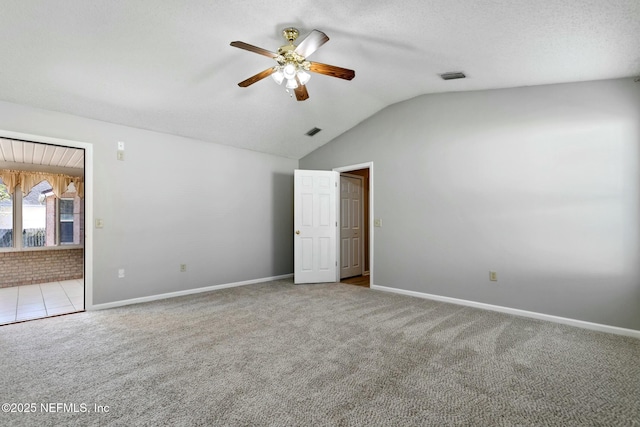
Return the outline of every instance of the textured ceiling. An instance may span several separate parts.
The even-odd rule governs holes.
[[[412,0],[391,2],[387,0],[342,0],[282,2],[273,0],[224,2],[208,0],[67,1],[23,0],[3,2],[0,17],[0,96],[2,100],[294,158],[301,158],[388,105],[426,93],[487,89],[636,76],[640,74],[640,0]],[[309,59],[356,70],[356,78],[350,82],[314,73],[307,87],[311,98],[303,102],[295,101],[269,78],[243,89],[236,83],[275,64],[270,58],[228,46],[237,39],[273,51],[284,43],[280,31],[287,26],[299,27],[302,37],[315,28],[323,31],[332,39],[312,55]],[[449,71],[464,71],[469,78],[444,82],[437,74]],[[324,130],[312,138],[304,134],[314,126]]]

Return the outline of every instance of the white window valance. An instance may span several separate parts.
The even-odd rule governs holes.
[[[10,193],[13,193],[16,187],[20,187],[23,194],[28,194],[34,186],[45,180],[52,186],[52,190],[57,198],[60,198],[67,190],[70,184],[74,184],[77,194],[80,198],[84,198],[84,182],[82,177],[41,172],[9,170],[0,170],[0,177]]]

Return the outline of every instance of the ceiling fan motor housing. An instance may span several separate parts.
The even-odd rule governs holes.
[[[299,34],[299,30],[295,28],[291,27],[290,27],[283,30],[283,34],[284,38],[290,42],[291,44],[298,38]]]

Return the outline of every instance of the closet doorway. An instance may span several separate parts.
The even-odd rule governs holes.
[[[341,191],[340,214],[341,221],[340,252],[341,282],[354,285],[369,287],[373,282],[373,234],[372,230],[373,220],[373,162],[335,168],[333,170],[341,173]],[[354,266],[357,262],[358,250],[360,255],[361,270],[358,270],[358,274],[354,274]],[[347,195],[357,187],[361,182],[360,194],[354,197]],[[359,250],[355,245],[354,238],[361,240]],[[350,191],[345,183],[352,182],[354,186]],[[358,236],[354,236],[354,229],[359,231]],[[347,228],[344,224],[350,224]]]

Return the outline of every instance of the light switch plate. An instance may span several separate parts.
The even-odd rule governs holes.
[[[96,219],[95,222],[95,227],[98,228],[103,228],[104,226],[104,221],[101,219]]]
[[[374,227],[382,227],[382,219],[378,218],[379,219],[374,219]]]

